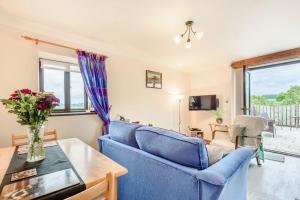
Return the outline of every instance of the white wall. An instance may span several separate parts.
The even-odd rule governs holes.
[[[243,69],[236,69],[232,70],[232,116],[231,114],[232,121],[236,115],[240,115],[244,113],[243,112],[242,108],[244,107],[243,102],[244,104],[243,93],[244,93],[243,90],[244,90],[243,85]]]
[[[198,73],[193,74],[191,78],[191,95],[217,95],[217,98],[219,98],[220,108],[224,114],[224,123],[230,123],[231,117],[231,86],[232,88],[231,75],[232,77],[231,69],[228,65],[224,67],[216,68],[211,68]],[[216,118],[215,111],[190,111],[190,123],[191,127],[195,127],[200,128],[204,131],[206,139],[211,139],[211,132],[209,127],[209,123],[214,122]]]
[[[152,66],[151,63],[147,63],[121,56],[112,54],[107,62],[109,99],[112,106],[112,119],[117,118],[117,114],[123,115],[129,118],[133,121],[140,121],[144,123],[150,123],[165,128],[177,130],[178,105],[173,93],[186,93],[185,98],[187,97],[190,84],[188,75],[173,69]],[[74,52],[67,51],[57,48],[52,48],[41,45],[34,45],[34,44],[19,37],[23,32],[2,26],[0,26],[0,98],[7,98],[14,89],[27,88],[38,90],[38,54],[40,51],[75,57]],[[57,129],[59,133],[59,138],[77,137],[91,145],[97,147],[97,138],[100,132],[102,124],[96,115],[85,115],[83,116],[72,116],[50,117],[46,125],[46,129]],[[17,124],[15,116],[8,113],[1,104],[0,107],[0,147],[11,145],[11,133],[16,133],[25,132],[25,128]],[[157,70],[163,73],[163,90],[145,88],[145,69]],[[189,115],[186,106],[182,112],[183,120],[183,127],[186,127],[189,121]],[[182,105],[187,105],[186,98]]]
[[[120,57],[117,59],[109,59],[107,63],[108,72],[109,98],[112,106],[111,115],[112,119],[117,119],[119,114],[128,118],[132,121],[140,121],[145,124],[151,123],[155,126],[161,127],[169,129],[178,130],[178,102],[174,94],[185,94],[184,102],[182,102],[183,110],[182,114],[183,118],[183,123],[182,127],[186,128],[189,120],[188,117],[189,117],[188,113],[187,104],[189,86],[189,75],[176,71],[164,68],[150,67],[146,64],[140,61],[133,60],[129,60]],[[162,72],[162,76],[163,82],[162,89],[145,88],[145,77],[146,69]]]

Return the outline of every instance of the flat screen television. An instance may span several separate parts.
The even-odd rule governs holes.
[[[216,97],[216,95],[203,95],[201,96],[190,96],[189,99],[189,110],[216,110],[218,106],[218,101]]]

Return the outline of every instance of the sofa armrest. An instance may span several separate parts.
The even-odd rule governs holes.
[[[238,149],[237,149],[216,163],[204,170],[198,172],[197,174],[197,178],[208,183],[216,185],[225,185],[227,180],[244,164],[248,164],[251,159],[254,152],[251,148],[247,147],[243,147]]]
[[[110,136],[108,135],[103,135],[98,138],[99,141],[103,140],[110,139]],[[97,143],[99,144],[99,152],[103,153],[102,152],[102,147],[101,143]]]

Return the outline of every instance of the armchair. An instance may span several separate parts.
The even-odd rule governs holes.
[[[251,116],[241,115],[236,117],[233,124],[230,128],[228,137],[225,139],[213,139],[211,145],[220,146],[225,153],[229,153],[235,149],[240,147],[245,146],[251,147],[254,151],[253,157],[256,157],[257,164],[261,166],[260,159],[264,160],[263,147],[263,142],[261,134],[265,127],[266,127],[264,118],[255,116]],[[235,128],[239,126],[239,129]]]

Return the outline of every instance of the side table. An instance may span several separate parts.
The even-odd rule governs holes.
[[[189,136],[194,137],[202,138],[202,140],[204,136],[204,132],[200,130],[189,130]]]
[[[226,124],[210,123],[209,125],[211,130],[212,136],[212,140],[216,138],[215,137],[216,132],[223,132],[228,133],[229,131],[229,126]]]

